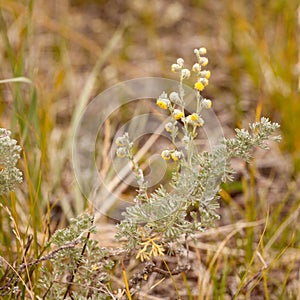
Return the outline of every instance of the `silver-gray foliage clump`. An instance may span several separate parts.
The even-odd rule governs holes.
[[[22,148],[18,145],[16,140],[15,140],[10,137],[11,133],[10,131],[0,127],[0,194],[4,194],[8,192],[13,190],[16,184],[22,182],[22,174],[20,170],[16,166],[17,163],[20,157],[20,152]]]
[[[167,192],[163,185],[159,188],[146,199],[145,194],[145,190],[143,187],[143,194],[136,197],[139,199],[144,199],[133,206],[128,207],[124,215],[125,219],[121,222],[119,226],[118,238],[126,237],[128,242],[126,246],[130,249],[138,247],[139,243],[147,236],[160,236],[160,240],[162,244],[170,243],[178,241],[181,237],[187,235],[191,236],[198,231],[204,230],[220,217],[217,212],[220,187],[221,183],[232,179],[234,171],[231,167],[230,160],[235,157],[243,159],[247,161],[251,159],[254,146],[265,149],[269,148],[265,141],[272,140],[278,141],[280,136],[271,136],[274,131],[279,128],[279,124],[270,122],[269,119],[263,117],[260,122],[254,123],[249,125],[250,130],[240,129],[236,129],[236,137],[231,139],[225,139],[211,152],[194,153],[190,165],[183,160],[180,165],[181,169],[180,173],[174,172],[172,182],[171,180],[172,192]]]
[[[195,92],[196,110],[190,115],[185,108],[183,81],[191,76],[191,72],[183,66],[185,61],[181,58],[177,59],[177,63],[172,65],[172,71],[179,74],[179,87],[178,92],[172,91],[169,95],[164,91],[158,98],[156,104],[162,109],[169,112],[171,121],[166,124],[165,129],[170,135],[172,142],[169,148],[162,151],[161,155],[164,160],[175,163],[171,184],[172,191],[168,192],[166,188],[161,186],[154,192],[150,194],[147,190],[147,184],[144,180],[143,173],[134,158],[133,151],[133,145],[127,133],[116,140],[118,157],[125,157],[131,162],[139,187],[137,196],[135,200],[135,205],[128,207],[124,213],[124,219],[118,226],[117,239],[126,239],[127,250],[138,249],[137,259],[148,260],[153,256],[162,255],[168,250],[172,249],[174,244],[181,245],[182,237],[191,237],[197,232],[202,231],[213,224],[219,217],[217,210],[219,206],[219,193],[221,183],[232,179],[234,171],[231,166],[230,161],[235,157],[248,161],[251,159],[253,150],[256,146],[264,149],[268,149],[267,140],[280,140],[280,136],[272,136],[275,130],[279,128],[279,124],[270,122],[268,118],[261,118],[260,122],[249,124],[249,130],[243,129],[236,129],[236,138],[221,140],[210,153],[206,151],[200,152],[197,146],[196,139],[199,131],[206,121],[202,117],[202,110],[211,109],[212,101],[203,97],[201,93],[209,83],[210,71],[202,69],[208,64],[205,47],[194,51],[198,62],[193,65],[192,70],[196,75]],[[175,145],[179,138],[184,147],[178,149]]]
[[[49,261],[51,265],[44,265],[41,269],[41,274],[39,284],[40,292],[44,299],[52,300],[57,299],[90,299],[101,300],[114,299],[109,289],[109,284],[110,280],[109,275],[110,270],[114,267],[114,262],[111,258],[113,252],[105,248],[99,246],[98,242],[90,238],[90,234],[94,232],[93,219],[88,213],[84,213],[75,219],[71,219],[70,224],[67,228],[58,230],[54,234],[46,246],[47,249],[54,245],[56,249],[41,258],[35,262]],[[78,287],[74,291],[73,286]]]

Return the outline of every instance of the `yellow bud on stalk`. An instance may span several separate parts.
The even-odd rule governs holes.
[[[163,152],[162,150],[161,157],[165,160],[169,160],[171,156],[170,155],[170,151],[168,150],[164,150]]]
[[[194,88],[200,91],[203,91],[205,87],[203,83],[199,81],[195,83]]]
[[[178,64],[172,64],[171,67],[172,72],[179,72],[180,71],[182,67]]]
[[[174,118],[174,119],[178,120],[182,118],[184,115],[184,114],[181,110],[177,109],[175,109],[172,115]]]
[[[212,105],[212,101],[208,99],[204,99],[201,103],[203,107],[207,109],[211,108]]]
[[[171,156],[174,161],[178,161],[182,156],[182,152],[178,151],[175,151],[171,153]]]
[[[205,55],[207,53],[207,49],[204,47],[202,47],[198,50],[199,52],[198,51],[199,55]]]
[[[163,99],[159,98],[156,103],[159,107],[165,110],[170,106],[170,101],[167,99]]]

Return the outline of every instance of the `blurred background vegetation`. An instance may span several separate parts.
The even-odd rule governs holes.
[[[240,167],[240,177],[232,184],[224,187],[222,194],[222,220],[220,225],[233,223],[238,220],[253,221],[268,217],[267,230],[247,230],[238,237],[232,246],[246,250],[246,260],[235,261],[227,257],[212,270],[212,284],[218,291],[217,273],[230,265],[234,273],[245,272],[247,263],[257,266],[252,260],[255,247],[267,244],[267,256],[278,276],[268,278],[273,289],[279,282],[283,285],[279,293],[283,298],[300,293],[300,277],[296,267],[299,262],[300,234],[298,230],[300,223],[299,219],[300,123],[300,24],[300,5],[298,0],[216,1],[188,0],[182,1],[160,0],[110,0],[17,1],[5,0],[0,2],[0,79],[23,77],[30,79],[30,84],[25,79],[0,85],[0,126],[10,129],[23,148],[23,158],[20,166],[24,174],[24,184],[8,197],[2,197],[2,203],[9,208],[25,242],[28,232],[33,232],[35,246],[32,254],[38,255],[40,237],[55,224],[61,226],[68,223],[68,219],[82,212],[88,205],[78,189],[72,168],[72,135],[79,115],[86,104],[102,91],[116,83],[133,78],[155,76],[176,79],[170,72],[170,65],[179,57],[184,57],[190,66],[194,62],[193,49],[203,46],[207,48],[212,79],[204,95],[213,100],[213,107],[220,120],[226,134],[232,134],[232,128],[244,126],[263,115],[281,124],[283,142],[278,146],[273,144],[269,153],[260,153],[253,167]],[[0,211],[1,255],[15,260],[18,245],[9,226],[10,222],[5,212]],[[268,288],[263,285],[261,294],[268,295]],[[258,244],[263,231],[265,241]],[[288,253],[284,260],[280,260],[284,253]],[[211,250],[202,249],[206,254]],[[112,129],[118,124],[111,124]]]

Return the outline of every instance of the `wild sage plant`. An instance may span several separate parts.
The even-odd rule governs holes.
[[[93,224],[93,218],[89,213],[85,213],[72,220],[68,227],[56,231],[45,248],[55,245],[56,249],[36,261],[37,263],[41,261],[49,261],[51,265],[44,265],[41,270],[41,274],[39,282],[39,288],[43,295],[42,299],[97,299],[101,300],[110,299],[115,299],[112,295],[109,286],[110,278],[109,274],[115,263],[112,257],[116,252],[99,246],[98,242],[90,238],[90,234],[95,231]]]
[[[116,139],[118,157],[126,157],[131,162],[138,186],[137,194],[133,206],[129,206],[123,214],[124,218],[118,226],[117,239],[125,240],[125,250],[137,252],[136,258],[142,261],[165,255],[182,247],[182,238],[192,237],[196,233],[213,225],[218,217],[220,183],[232,180],[234,171],[229,161],[234,157],[240,158],[248,162],[251,160],[253,147],[268,149],[267,141],[273,140],[278,141],[281,137],[272,135],[279,125],[263,117],[260,121],[249,125],[249,129],[236,129],[236,136],[232,139],[223,139],[210,151],[200,151],[197,145],[197,137],[206,120],[203,119],[203,111],[212,107],[212,101],[203,97],[201,93],[209,83],[210,71],[205,69],[208,63],[205,47],[194,51],[197,61],[192,68],[192,72],[184,66],[184,61],[181,57],[171,67],[172,71],[179,75],[179,91],[162,92],[155,103],[172,117],[165,126],[165,130],[170,134],[171,141],[170,146],[162,151],[161,156],[165,161],[173,161],[174,167],[170,188],[161,186],[151,193],[143,173],[134,156],[133,143],[127,133]],[[41,296],[39,299],[121,299],[125,292],[123,288],[120,297],[113,295],[110,275],[124,249],[107,249],[101,246],[89,236],[95,230],[92,217],[86,213],[72,220],[69,227],[56,231],[44,248],[44,255],[28,263],[22,263],[18,268],[19,274],[42,263],[37,288]],[[15,184],[22,181],[22,174],[16,167],[21,149],[14,140],[10,138],[10,132],[0,128],[0,194],[13,190]],[[188,113],[185,101],[184,81],[190,77],[193,71],[197,79],[194,84],[196,108],[194,112]],[[148,262],[142,272],[137,273],[127,284],[127,290],[152,272],[166,274],[166,270],[158,269],[153,262]],[[13,275],[5,285],[7,292],[0,294],[7,295],[13,291],[19,295],[23,289],[17,289],[18,279]],[[183,271],[178,267],[167,274],[178,274]],[[179,139],[182,146],[175,147]]]
[[[185,91],[182,83],[191,76],[191,71],[184,66],[184,61],[181,57],[171,66],[171,70],[179,75],[179,89],[168,94],[164,91],[158,98],[156,104],[162,109],[168,112],[172,120],[166,124],[165,129],[170,135],[172,143],[169,148],[162,151],[161,155],[164,160],[174,162],[175,166],[170,184],[172,188],[171,193],[162,185],[150,195],[143,173],[134,158],[133,145],[127,133],[116,139],[118,157],[127,157],[132,164],[138,186],[137,195],[134,200],[135,204],[128,207],[124,213],[124,219],[118,226],[117,238],[126,240],[126,246],[128,250],[137,249],[137,257],[143,261],[159,255],[164,255],[167,251],[171,251],[177,243],[179,247],[182,237],[191,237],[197,232],[202,231],[213,224],[219,217],[218,213],[220,184],[228,180],[232,180],[234,171],[230,163],[231,158],[236,157],[249,162],[252,156],[253,147],[268,148],[266,141],[271,140],[279,141],[280,136],[271,136],[280,125],[270,122],[268,118],[263,118],[258,122],[249,125],[249,130],[243,129],[236,129],[236,137],[232,139],[223,139],[210,152],[206,151],[201,152],[196,145],[196,141],[199,131],[205,122],[201,114],[203,110],[212,108],[212,101],[203,97],[201,93],[209,83],[210,71],[205,69],[208,63],[205,48],[194,49],[197,61],[192,68],[197,80],[194,85],[195,93],[196,111],[186,114]],[[180,149],[176,148],[175,143],[180,138],[184,148]]]
[[[16,184],[22,182],[22,174],[20,170],[16,166],[17,163],[20,157],[20,152],[22,148],[18,145],[16,140],[15,140],[10,137],[11,133],[8,129],[0,128],[0,195],[8,192],[13,190]]]

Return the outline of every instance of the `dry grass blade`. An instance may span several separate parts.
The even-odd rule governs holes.
[[[132,299],[129,287],[129,283],[127,278],[127,274],[125,268],[123,260],[122,261],[122,270],[123,278],[125,286],[127,296],[129,300],[133,300]]]
[[[236,229],[234,230],[226,236],[226,238],[221,242],[216,251],[210,262],[208,267],[203,276],[203,278],[200,282],[199,290],[199,294],[198,299],[208,299],[209,295],[209,290],[211,289],[207,287],[209,287],[210,273],[215,263],[219,257],[222,252],[222,251],[226,244],[226,243],[240,230]]]
[[[32,84],[32,82],[29,78],[23,77],[14,77],[16,78],[12,78],[0,80],[0,84],[5,83],[23,83]]]
[[[298,217],[300,212],[300,204],[291,215],[282,223],[271,238],[266,245],[264,249],[265,249],[266,252],[270,251],[271,248],[275,241],[280,238],[280,237],[282,233],[293,221],[297,220]]]
[[[29,295],[32,300],[36,299],[35,298],[33,292],[29,289],[27,285],[23,279],[17,271],[6,259],[1,256],[0,257],[0,261],[2,261],[9,266],[10,269],[16,274],[18,278],[22,283]]]

